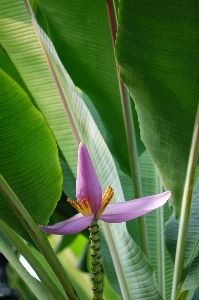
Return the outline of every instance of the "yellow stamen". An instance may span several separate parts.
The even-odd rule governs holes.
[[[91,209],[87,200],[83,200],[82,202],[75,202],[73,201],[69,198],[67,198],[67,202],[72,205],[75,209],[83,215],[86,216],[92,214],[92,213]]]
[[[108,186],[104,193],[104,196],[103,194],[101,205],[95,217],[96,217],[96,219],[102,214],[113,197],[114,195],[113,189],[109,186]]]

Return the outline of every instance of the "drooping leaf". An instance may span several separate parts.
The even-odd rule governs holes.
[[[53,135],[44,118],[38,110],[33,105],[27,95],[14,80],[2,71],[0,71],[0,82],[1,84],[0,97],[1,108],[0,113],[0,125],[1,129],[0,134],[0,175],[2,179],[18,198],[32,217],[36,224],[40,224],[47,223],[60,197],[62,179],[62,175],[58,157],[58,152]],[[20,235],[31,242],[32,241],[21,223],[4,198],[0,195],[0,201],[1,207],[0,214],[0,218]]]
[[[119,64],[121,77],[133,97],[138,115],[140,126],[142,139],[154,162],[164,186],[166,190],[171,190],[172,194],[170,204],[174,209],[174,216],[179,217],[181,205],[181,200],[184,184],[190,148],[198,102],[199,86],[197,80],[199,73],[199,55],[198,51],[199,41],[198,25],[199,21],[198,8],[198,1],[193,1],[191,5],[188,0],[182,2],[176,1],[165,1],[157,2],[142,1],[121,0],[119,5],[118,28],[116,47],[116,54]]]

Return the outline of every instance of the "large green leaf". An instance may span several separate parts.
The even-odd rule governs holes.
[[[186,0],[182,2],[176,1],[156,1],[152,3],[149,1],[121,0],[119,5],[118,28],[116,47],[116,53],[120,68],[121,78],[129,89],[135,103],[140,125],[142,139],[154,162],[165,188],[172,191],[172,197],[169,204],[174,208],[175,217],[179,217],[181,205],[181,199],[183,190],[191,142],[198,102],[199,87],[198,83],[199,71],[199,55],[198,51],[199,43],[199,38],[198,25],[199,21],[198,8],[198,2],[193,0],[190,6],[190,1]]]
[[[41,114],[32,104],[26,93],[21,89],[15,81],[2,71],[0,71],[0,80],[1,84],[0,97],[1,108],[0,113],[0,125],[1,129],[0,134],[0,174],[2,179],[18,198],[32,217],[36,224],[44,224],[48,222],[49,218],[53,211],[60,196],[62,180],[62,175],[58,157],[58,153],[55,141],[53,135],[44,118]],[[17,217],[4,198],[0,195],[0,201],[1,207],[0,214],[0,218],[22,236],[29,241],[31,239]]]
[[[121,169],[126,173],[130,174],[129,168],[126,138],[120,97],[113,49],[107,10],[105,1],[99,1],[93,2],[89,0],[85,1],[79,0],[73,1],[67,0],[63,1],[59,0],[37,1],[42,11],[47,22],[48,33],[63,64],[75,84],[88,95],[88,97],[100,116],[104,128],[99,128],[102,135],[108,145],[111,152],[118,162]],[[143,146],[138,132],[137,138],[138,150],[140,154],[143,150]],[[136,128],[139,132],[138,122]]]

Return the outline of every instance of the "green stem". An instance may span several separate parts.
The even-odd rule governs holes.
[[[89,238],[90,240],[91,254],[92,274],[93,288],[92,286],[93,294],[93,300],[103,300],[103,281],[102,266],[100,250],[101,249],[100,244],[100,240],[99,236],[98,225],[96,220],[93,220],[89,227],[90,234]]]
[[[0,192],[4,197],[7,201],[22,223],[41,252],[44,256],[46,260],[49,264],[60,282],[65,292],[69,299],[74,300],[80,300],[70,281],[63,267],[58,259],[55,254],[46,236],[39,229],[27,211],[14,192],[0,175]]]
[[[119,68],[116,60],[116,67],[119,87],[124,119],[125,127],[127,142],[129,157],[130,167],[133,184],[134,188],[134,192],[135,198],[142,198],[142,189],[140,171],[138,157],[136,140],[134,126],[133,118],[129,94],[126,88],[120,79]],[[138,218],[138,222],[140,241],[140,246],[146,257],[149,258],[147,227],[146,228],[145,216],[143,216]],[[115,51],[115,42],[116,36],[117,26],[114,8],[113,1],[111,0],[107,0],[107,6],[108,12],[111,31],[112,37],[113,47]]]
[[[157,236],[158,246],[158,262],[159,260],[158,267],[158,282],[160,293],[163,299],[167,298],[166,297],[165,284],[165,250],[164,245],[165,245],[164,226],[164,207],[162,206],[156,210],[157,218],[158,222],[157,231],[158,238]],[[157,194],[162,193],[162,184],[160,178],[156,172],[157,184]]]
[[[196,121],[192,141],[189,159],[185,184],[182,201],[181,215],[180,216],[178,236],[176,252],[174,271],[173,283],[172,292],[172,300],[176,299],[176,292],[182,278],[183,267],[184,263],[184,259],[186,239],[189,217],[191,202],[192,194],[196,165],[198,156],[199,146],[199,106],[196,117]]]
[[[30,249],[24,241],[9,227],[1,220],[0,221],[0,228],[16,248],[23,257],[25,258],[35,271],[39,277],[42,283],[43,283],[54,298],[55,299],[57,298],[62,299],[66,299],[64,292],[61,286],[61,284],[59,288],[45,269],[37,259],[31,251]]]

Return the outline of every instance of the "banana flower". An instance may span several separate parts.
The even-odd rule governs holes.
[[[76,194],[77,202],[74,202],[68,198],[67,200],[72,206],[76,208],[79,213],[68,219],[50,226],[39,226],[40,229],[45,232],[58,235],[66,235],[75,234],[85,229],[91,224],[93,220],[101,220],[105,222],[112,223],[126,222],[127,221],[141,216],[165,204],[169,198],[171,194],[169,191],[159,194],[128,201],[110,204],[109,203],[114,194],[113,190],[109,185],[102,197],[102,190],[86,146],[82,143],[80,143],[78,153],[77,177],[76,184]]]

